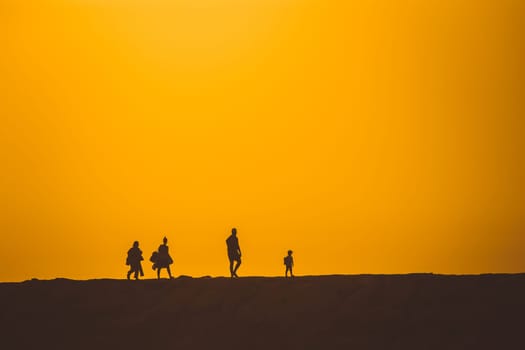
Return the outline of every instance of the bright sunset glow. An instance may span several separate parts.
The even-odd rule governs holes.
[[[176,275],[229,275],[225,241],[232,227],[237,227],[244,260],[239,275],[283,275],[286,250],[293,249],[297,274],[438,272],[442,273],[525,272],[525,2],[516,0],[345,1],[327,0],[0,0],[0,155],[2,160],[0,230],[0,281],[61,277],[78,278],[126,278],[125,255],[134,240],[139,240],[146,260],[167,235]],[[145,262],[146,277],[154,278],[150,262]]]

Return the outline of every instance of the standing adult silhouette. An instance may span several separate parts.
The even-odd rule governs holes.
[[[154,263],[154,267],[157,271],[157,278],[160,279],[160,273],[162,268],[166,268],[170,279],[173,278],[171,273],[170,266],[174,262],[169,253],[169,248],[167,244],[168,240],[165,236],[163,239],[163,244],[160,245],[158,249]]]
[[[135,240],[132,247],[128,251],[127,255],[126,264],[130,266],[130,269],[127,274],[127,279],[129,280],[132,273],[134,273],[134,277],[137,281],[139,277],[144,275],[141,263],[143,259],[142,252],[139,248],[139,242]]]
[[[228,257],[229,259],[230,265],[229,265],[231,277],[234,278],[238,278],[237,271],[241,263],[241,252],[237,236],[237,232],[236,228],[232,228],[231,234],[226,240]],[[236,263],[234,267],[234,262]]]

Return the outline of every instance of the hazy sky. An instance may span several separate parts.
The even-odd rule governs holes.
[[[146,261],[167,235],[178,275],[228,275],[225,240],[232,226],[237,228],[244,257],[239,275],[283,275],[286,250],[295,250],[296,274],[437,272],[442,273],[525,272],[525,2],[521,0],[403,0],[399,1],[293,0],[0,0],[0,191],[0,281],[61,277],[84,279],[100,277],[124,278],[126,272],[125,255],[134,240],[140,240]],[[148,261],[144,267],[148,278],[154,276]]]

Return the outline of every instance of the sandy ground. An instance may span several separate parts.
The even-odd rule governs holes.
[[[233,280],[226,278],[196,278],[182,277],[172,280],[148,280],[142,281],[108,280],[73,281],[63,279],[0,284],[0,336],[3,349],[147,349],[151,348],[182,349],[463,349],[525,349],[525,274],[507,275],[449,276],[415,274],[403,275],[312,276],[292,279],[249,277]]]

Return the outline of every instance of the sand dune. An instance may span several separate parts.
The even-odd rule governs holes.
[[[406,275],[311,276],[292,279],[250,277],[233,280],[225,278],[197,278],[181,277],[174,280],[147,281],[104,280],[76,281],[62,279],[0,284],[0,333],[4,349],[151,349],[156,348],[179,349],[525,349],[525,275],[446,276],[426,274]]]

